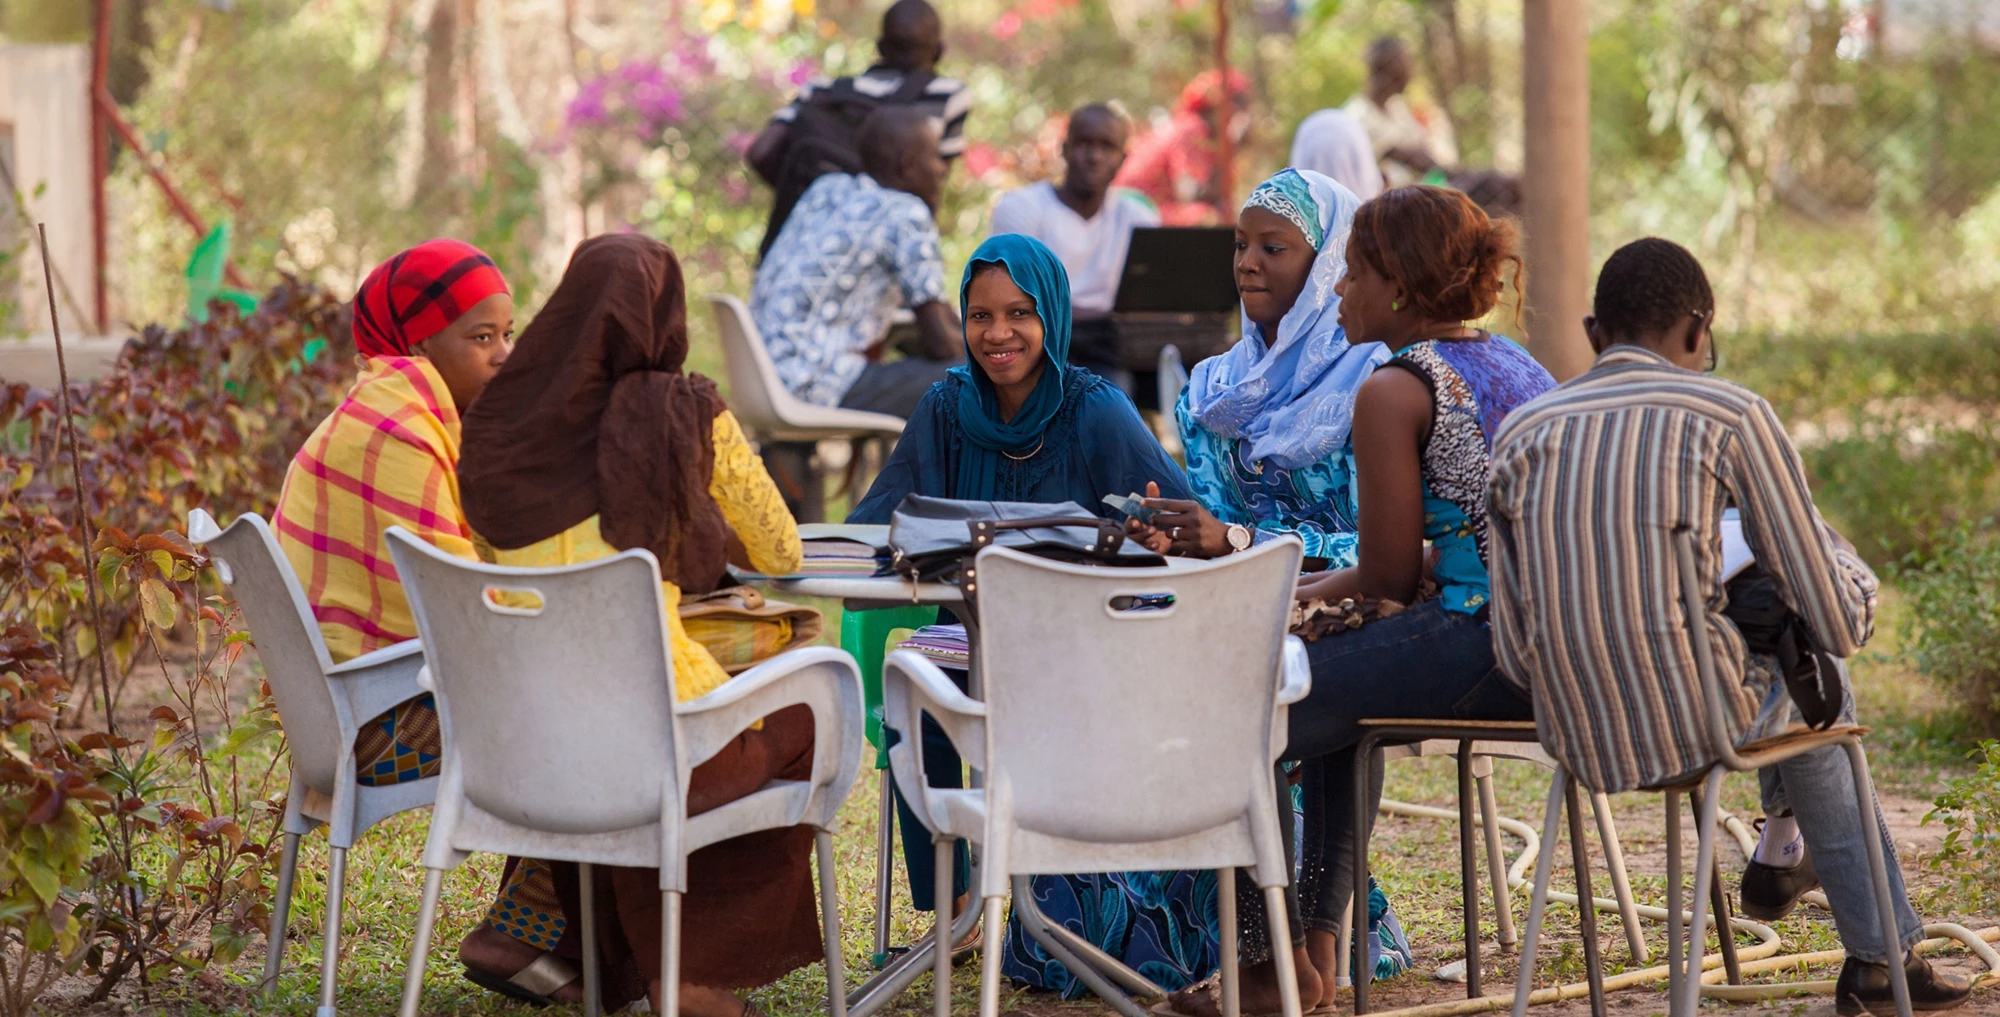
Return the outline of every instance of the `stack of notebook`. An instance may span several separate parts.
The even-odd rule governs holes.
[[[897,648],[914,650],[941,666],[963,669],[969,667],[969,644],[965,627],[961,624],[947,625],[930,625],[920,628],[900,644]]]
[[[886,525],[805,524],[799,527],[805,557],[799,574],[811,576],[870,576],[877,572],[881,561],[888,557]]]

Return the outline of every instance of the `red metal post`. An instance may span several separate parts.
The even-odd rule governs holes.
[[[94,303],[96,332],[101,335],[109,332],[107,267],[107,211],[105,185],[109,170],[109,156],[102,96],[108,95],[106,84],[108,69],[113,6],[112,0],[97,0],[91,88],[92,215],[94,271]]]
[[[175,211],[196,233],[198,237],[206,237],[210,228],[173,184],[154,158],[145,149],[143,142],[117,111],[115,101],[107,90],[100,90],[95,97],[95,107],[103,121],[115,131],[166,196]],[[247,284],[231,262],[225,266],[225,272],[231,284],[239,288],[247,288]]]
[[[1229,33],[1230,24],[1227,0],[1215,0],[1216,22],[1214,57],[1219,76],[1218,131],[1218,174],[1216,182],[1218,197],[1218,213],[1226,221],[1232,218],[1233,203],[1235,146],[1232,131],[1237,112],[1233,90],[1230,86]]]

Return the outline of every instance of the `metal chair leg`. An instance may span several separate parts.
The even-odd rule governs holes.
[[[980,1017],[999,1017],[999,987],[1002,955],[1004,951],[998,943],[993,943],[981,952]],[[994,931],[1004,928],[1003,898],[996,896],[984,899],[984,919],[989,936],[993,936],[997,939],[1000,934]]]
[[[579,863],[579,883],[581,936],[583,993],[584,1012],[589,1017],[599,1017],[601,1009],[601,993],[593,879],[593,864]]]
[[[1480,814],[1496,919],[1498,945],[1502,954],[1516,951],[1519,941],[1511,912],[1511,893],[1498,820],[1497,797],[1488,759],[1489,773],[1477,778]]]
[[[823,935],[825,943],[826,973],[829,1003],[829,1017],[846,1017],[846,989],[842,940],[840,932],[840,906],[837,883],[837,870],[830,831],[820,829],[815,831],[818,874],[820,883]]]
[[[953,840],[937,836],[934,840],[935,871],[934,884],[934,958],[934,1017],[950,1017],[951,1004],[952,930],[951,911],[953,904]],[[998,949],[994,944],[988,944],[986,950]],[[995,930],[988,929],[988,935],[996,935]]]
[[[1221,1009],[1224,1017],[1240,1017],[1240,977],[1238,947],[1238,921],[1236,897],[1236,869],[1226,867],[1218,871],[1218,910],[1220,941],[1220,960],[1219,971],[1221,994]],[[1272,939],[1274,953],[1279,947],[1280,939]],[[1283,940],[1289,941],[1289,929]]]
[[[411,954],[406,969],[399,1017],[417,1017],[422,993],[422,985],[435,922],[444,871],[430,868],[427,872]]]
[[[880,769],[875,904],[875,919],[872,961],[878,969],[886,963],[889,946],[892,893],[895,812],[890,769]]]
[[[1525,1017],[1533,987],[1535,957],[1547,900],[1550,879],[1566,789],[1570,779],[1567,771],[1560,766],[1555,769],[1546,803],[1543,832],[1535,873],[1526,935],[1522,944],[1512,1017]]]
[[[1603,1017],[1605,1010],[1603,970],[1594,896],[1591,886],[1591,875],[1583,817],[1576,782],[1566,781],[1565,799],[1580,914],[1580,933],[1583,943],[1586,972],[1593,1017]]]
[[[1606,856],[1606,860],[1628,945],[1635,963],[1641,965],[1649,964],[1651,958],[1632,892],[1622,849],[1608,795],[1601,792],[1592,792],[1592,809]]]
[[[1372,734],[1364,735],[1357,747],[1353,781],[1353,843],[1351,921],[1348,943],[1351,957],[1350,972],[1353,991],[1353,1013],[1358,1017],[1369,1011],[1369,990],[1373,971],[1368,959],[1367,939],[1369,899],[1368,878],[1368,848],[1371,813],[1369,779],[1381,741]]]
[[[662,1017],[679,1017],[679,988],[681,981],[682,894],[677,891],[663,891],[663,910],[661,1010]]]
[[[1893,894],[1888,878],[1886,857],[1882,845],[1873,784],[1865,754],[1858,739],[1849,738],[1843,744],[1852,769],[1865,845],[1881,923],[1884,947],[1888,954],[1888,966],[1894,999],[1899,1017],[1911,1017],[1912,1007],[1902,955],[1899,931],[1896,925]]]
[[[1481,997],[1479,902],[1474,802],[1475,789],[1470,740],[1460,740],[1458,756],[1459,837],[1463,920],[1465,943],[1465,969],[1467,997],[1474,1000]]]
[[[346,849],[335,847],[330,849],[330,865],[321,968],[321,989],[316,1017],[336,1017],[336,992],[343,899],[346,870]]]
[[[1681,982],[1685,974],[1683,966],[1683,933],[1685,917],[1682,909],[1683,877],[1682,864],[1681,795],[1674,791],[1666,791],[1664,795],[1667,886],[1668,935],[1667,940],[1668,998],[1670,1009],[1679,998]]]
[[[1695,1017],[1698,1010],[1709,893],[1713,882],[1715,870],[1715,834],[1719,809],[1719,789],[1725,770],[1719,766],[1712,769],[1703,782],[1700,813],[1697,822],[1698,848],[1695,869],[1695,886],[1692,897],[1692,915],[1688,930],[1688,949],[1685,973],[1680,987],[1682,996],[1673,1002],[1671,1013],[1680,1017]]]
[[[1716,855],[1709,897],[1709,903],[1715,918],[1719,949],[1722,955],[1728,984],[1742,985],[1741,969],[1731,921],[1732,915],[1724,885],[1720,862],[1720,851]],[[1701,799],[1697,793],[1694,806],[1699,810]]]
[[[1298,993],[1297,974],[1293,949],[1290,944],[1289,928],[1285,918],[1286,910],[1283,886],[1264,887],[1265,910],[1273,930],[1272,951],[1276,978],[1280,992],[1282,1017],[1302,1017],[1302,1007]]]
[[[282,967],[286,933],[297,865],[300,834],[284,834],[281,858],[277,876],[277,890],[267,935],[267,952],[260,992],[266,1001],[270,1000]]]

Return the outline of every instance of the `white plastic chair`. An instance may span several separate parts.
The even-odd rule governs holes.
[[[425,693],[417,679],[425,660],[418,640],[405,641],[334,665],[302,587],[266,522],[256,514],[243,514],[223,530],[204,509],[189,512],[188,535],[195,544],[205,545],[223,581],[230,586],[247,620],[283,723],[291,764],[276,901],[272,910],[261,991],[271,992],[281,967],[300,838],[322,823],[329,827],[330,860],[318,1017],[334,1015],[346,854],[361,834],[391,815],[431,805],[440,782],[436,777],[379,787],[362,786],[357,778],[354,745],[362,725],[394,707]]]
[[[1178,347],[1172,344],[1166,344],[1159,350],[1156,377],[1156,389],[1160,413],[1171,421],[1180,395],[1190,379],[1190,373],[1184,365],[1182,355]]]
[[[1669,1013],[1675,1017],[1693,1017],[1698,1011],[1708,906],[1714,876],[1721,779],[1728,773],[1753,771],[1825,747],[1840,746],[1848,757],[1857,794],[1859,818],[1886,948],[1900,942],[1877,818],[1874,789],[1860,740],[1867,728],[1842,722],[1817,731],[1802,727],[1739,746],[1728,730],[1722,689],[1709,636],[1706,602],[1697,570],[1692,534],[1684,527],[1673,534],[1683,604],[1705,712],[1705,731],[1688,733],[1715,759],[1701,780],[1696,804],[1698,843],[1691,915],[1684,952],[1681,929],[1670,927],[1667,945]],[[1575,775],[1559,764],[1551,783],[1527,929],[1513,1011],[1515,1017],[1524,1017],[1531,993],[1534,959],[1546,901],[1556,839],[1565,799],[1574,800]],[[1668,914],[1682,915],[1681,794],[1691,788],[1680,786],[1654,788],[1665,794]],[[1904,966],[1893,956],[1888,967],[1898,1017],[1911,1017],[1911,1005]],[[1535,696],[1538,714],[1544,700]]]
[[[1302,544],[1288,537],[1239,555],[1186,568],[1134,570],[1069,565],[993,547],[979,553],[978,629],[984,636],[974,654],[987,701],[971,701],[931,662],[913,651],[895,651],[884,668],[885,720],[903,734],[891,751],[895,780],[932,835],[939,861],[938,900],[950,900],[952,840],[969,837],[982,845],[979,880],[989,945],[983,952],[980,1015],[997,1015],[1002,900],[1014,875],[1218,868],[1224,1013],[1238,1014],[1234,869],[1248,867],[1264,893],[1274,943],[1289,943],[1283,887],[1289,881],[1273,769],[1286,741],[1287,707],[1310,691],[1310,671],[1303,644],[1286,634],[1285,619],[1302,554]],[[933,716],[986,785],[973,791],[929,787],[917,747],[922,715]],[[950,923],[940,921],[935,956],[936,1014],[949,1015]],[[1285,1017],[1300,1017],[1292,952],[1274,949]],[[1126,610],[1124,597],[1166,593],[1175,598],[1168,608]]]
[[[831,1014],[845,1017],[845,992],[831,826],[858,773],[863,737],[860,675],[850,655],[819,646],[789,652],[751,669],[700,699],[677,705],[657,562],[648,551],[634,550],[582,565],[543,569],[494,566],[452,557],[398,527],[386,531],[391,551],[431,660],[426,674],[436,699],[448,752],[425,852],[426,882],[400,1012],[415,1017],[443,875],[477,850],[580,863],[585,1011],[596,1017],[600,1001],[591,879],[593,865],[658,867],[663,898],[663,1012],[670,1017],[678,1012],[680,898],[686,887],[686,856],[695,850],[752,832],[809,824],[815,828]],[[762,717],[799,703],[812,709],[815,727],[813,770],[809,781],[774,781],[753,794],[690,818],[685,811],[689,773]],[[498,602],[489,592],[528,591],[529,607]]]
[[[809,442],[833,439],[895,439],[904,431],[904,420],[891,415],[857,410],[822,407],[797,399],[782,385],[747,306],[735,296],[711,294],[708,298],[715,316],[725,356],[725,366],[730,385],[729,405],[741,424],[759,441]]]

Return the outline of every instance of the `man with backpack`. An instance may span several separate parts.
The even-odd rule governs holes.
[[[899,0],[884,13],[878,45],[879,62],[859,76],[831,79],[820,77],[808,82],[789,105],[777,112],[745,152],[746,162],[776,191],[771,216],[759,248],[759,259],[766,257],[796,205],[813,182],[826,173],[860,174],[864,168],[859,144],[860,126],[878,109],[893,106],[912,106],[940,124],[940,154],[949,161],[964,151],[963,126],[973,98],[961,80],[937,76],[935,68],[944,51],[940,16],[927,0]]]

